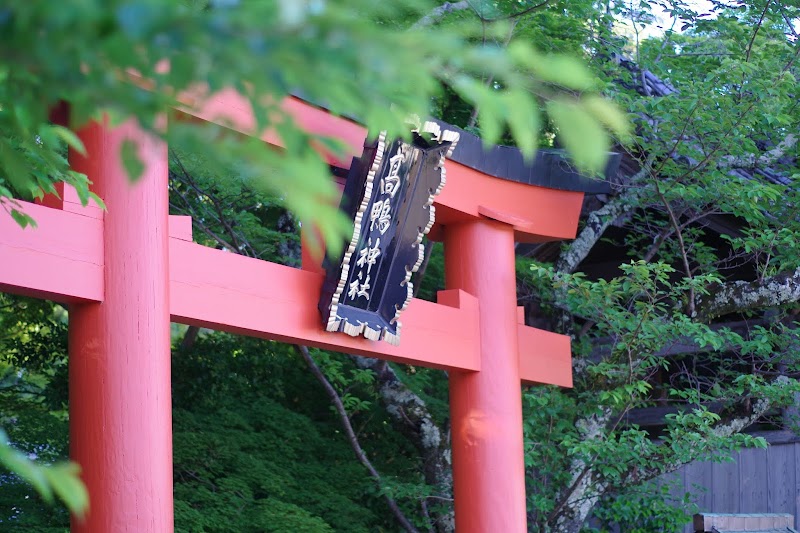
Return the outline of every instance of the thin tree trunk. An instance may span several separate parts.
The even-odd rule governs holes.
[[[375,482],[380,486],[382,481],[381,476],[372,464],[367,455],[361,447],[345,408],[338,393],[325,376],[312,357],[307,347],[299,345],[294,345],[296,350],[306,363],[309,369],[325,390],[340,417],[341,422],[350,444],[357,458],[367,470]],[[404,529],[411,533],[418,533],[418,531],[411,523],[391,496],[384,494],[384,498],[395,517]]]

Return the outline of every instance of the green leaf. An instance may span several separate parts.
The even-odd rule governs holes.
[[[7,442],[6,433],[0,430],[0,463],[14,473],[32,485],[45,501],[52,502],[52,491],[45,475],[40,468],[23,454],[10,446]]]
[[[557,99],[547,103],[547,110],[558,128],[561,140],[576,164],[580,169],[588,172],[598,174],[603,171],[608,156],[609,142],[608,136],[597,120],[581,105],[573,100]]]
[[[529,160],[533,159],[538,142],[537,138],[540,126],[539,114],[532,101],[529,94],[523,91],[508,91],[504,96],[509,113],[508,118],[509,127],[516,143],[521,150],[525,158]]]
[[[107,210],[106,205],[102,199],[96,194],[95,193],[90,191],[89,194],[89,198],[93,200],[97,205],[99,207],[104,210]]]
[[[61,499],[72,512],[79,517],[83,516],[89,505],[89,496],[85,486],[79,476],[81,469],[77,464],[71,462],[54,465],[44,469],[47,479],[56,495]]]
[[[481,136],[485,145],[490,145],[496,143],[502,133],[501,120],[506,115],[503,102],[499,101],[500,93],[488,88],[482,83],[465,76],[457,76],[454,81],[454,88],[464,99],[478,109]]]
[[[631,124],[626,115],[612,102],[598,95],[585,95],[582,99],[583,105],[588,112],[605,125],[623,142],[629,142],[631,137]]]
[[[596,89],[597,81],[581,60],[574,57],[563,55],[550,55],[539,59],[531,64],[536,75],[544,81],[557,84],[564,87],[580,91],[588,91]]]
[[[80,468],[77,464],[71,462],[58,464],[50,466],[41,466],[29,459],[21,452],[8,445],[6,433],[0,429],[0,464],[32,485],[39,495],[48,503],[52,503],[54,494],[67,505],[70,511],[80,517],[88,510],[89,500],[88,493],[79,476]]]
[[[0,162],[5,170],[5,177],[8,181],[19,193],[26,194],[31,193],[35,186],[31,178],[29,165],[17,150],[7,142],[0,140]]]
[[[500,118],[502,115],[502,111],[492,108],[490,104],[491,100],[487,99],[483,99],[482,103],[477,103],[478,109],[478,122],[483,140],[485,146],[489,146],[498,142],[502,133],[502,123]]]
[[[26,228],[29,225],[34,228],[38,226],[35,221],[30,215],[16,209],[12,208],[10,212],[12,217],[22,228]]]
[[[71,129],[56,125],[51,128],[67,145],[81,155],[85,157],[87,154],[84,144],[76,134]]]
[[[142,177],[144,170],[144,164],[138,154],[138,146],[136,142],[126,138],[122,143],[121,150],[121,155],[123,164],[128,175],[128,179],[132,182],[136,182]]]

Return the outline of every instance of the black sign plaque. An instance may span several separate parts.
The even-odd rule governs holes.
[[[423,237],[432,227],[435,217],[433,200],[445,184],[444,158],[451,153],[458,139],[458,133],[442,130],[435,122],[426,122],[421,131],[414,131],[412,143],[398,140],[388,143],[383,132],[375,142],[367,144],[360,159],[355,159],[347,179],[341,207],[354,220],[354,232],[338,263],[326,262],[326,277],[319,305],[326,330],[343,332],[352,336],[362,335],[370,340],[385,340],[394,345],[399,345],[401,323],[398,318],[412,298],[413,289],[410,276],[419,268],[424,256]]]

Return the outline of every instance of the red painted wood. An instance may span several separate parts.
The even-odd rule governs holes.
[[[486,213],[501,213],[513,219],[516,239],[521,242],[540,242],[574,237],[584,193],[550,189],[492,177],[455,162],[446,161],[447,184],[435,201],[438,226],[479,219]],[[186,103],[185,113],[196,118],[224,125],[245,134],[258,136],[266,142],[280,146],[281,142],[272,131],[254,132],[255,120],[250,103],[233,89],[226,89],[206,98],[202,94],[186,95],[181,99]],[[348,169],[351,156],[360,156],[367,132],[363,126],[330,113],[291,96],[282,103],[282,107],[306,132],[341,139],[350,151],[338,160],[329,155],[328,161]],[[439,229],[434,227],[431,236],[439,235]]]
[[[248,100],[233,89],[225,89],[207,97],[201,88],[195,93],[182,95],[180,99],[187,105],[180,110],[190,116],[225,126],[246,135],[259,137],[266,142],[278,146],[284,145],[272,128],[261,132],[255,131],[256,123],[255,116]],[[311,134],[337,138],[344,142],[348,150],[342,157],[336,157],[332,154],[323,150],[329,163],[345,168],[350,167],[351,157],[361,155],[366,132],[364,127],[349,120],[332,115],[327,111],[292,97],[287,97],[280,106],[295,122],[299,127]]]
[[[538,241],[574,237],[583,194],[542,188],[494,178],[451,161],[446,164],[448,184],[437,200],[437,233],[445,239],[448,290],[439,294],[440,305],[414,300],[403,316],[403,339],[400,347],[323,331],[316,306],[323,275],[238,256],[191,243],[191,221],[184,216],[167,220],[166,146],[147,138],[131,123],[112,131],[94,123],[81,133],[90,155],[88,159],[72,155],[76,170],[87,173],[110,208],[105,218],[97,208],[81,208],[72,191],[63,188],[60,200],[47,199],[44,203],[59,210],[29,205],[41,229],[27,233],[0,220],[0,273],[0,288],[73,303],[70,313],[70,400],[72,456],[83,466],[92,506],[86,523],[74,523],[75,531],[96,533],[108,531],[172,532],[171,425],[169,350],[169,317],[188,324],[450,370],[456,517],[459,531],[525,531],[525,500],[522,443],[520,380],[571,385],[569,338],[525,327],[517,321],[513,240]],[[220,123],[280,146],[274,132],[253,132],[253,114],[246,100],[230,90],[206,99],[185,99],[191,116]],[[308,132],[341,138],[358,156],[365,133],[363,127],[291,97],[281,105]],[[120,142],[126,137],[141,141],[147,170],[144,180],[131,189],[119,159]],[[315,259],[305,267],[316,271]]]
[[[517,311],[520,376],[523,383],[528,384],[552,384],[569,388],[573,387],[572,372],[571,343],[569,336],[525,326],[525,310],[524,306],[518,306]]]
[[[320,274],[242,256],[182,241],[170,239],[171,312],[173,321],[286,342],[302,343],[311,346],[448,370],[457,369],[478,370],[478,307],[474,298],[464,293],[440,293],[441,305],[414,299],[402,316],[402,338],[400,346],[324,331],[317,306],[323,278]]]
[[[81,202],[76,191],[73,187],[62,182],[55,184],[56,194],[48,194],[42,200],[35,202],[41,205],[70,212],[84,216],[102,219],[105,212],[91,199],[85,207]]]
[[[188,216],[170,215],[168,219],[168,225],[169,237],[190,242],[193,240],[193,235],[192,218]]]
[[[17,202],[16,207],[33,217],[38,226],[23,229],[6,213],[4,208],[11,209],[7,201],[0,201],[0,291],[54,300],[63,303],[75,301],[100,301],[103,297],[103,267],[102,220],[61,211],[25,202]]]
[[[104,223],[105,298],[103,302],[70,306],[70,361],[70,456],[81,465],[90,497],[90,510],[85,521],[73,520],[72,531],[82,533],[132,532],[141,533],[170,533],[173,529],[170,364],[170,336],[168,302],[167,150],[165,144],[147,137],[130,121],[113,131],[94,122],[79,133],[88,151],[88,159],[71,153],[73,168],[89,176],[108,208]],[[146,166],[144,177],[133,186],[129,183],[119,157],[121,142],[126,138],[139,142],[139,154]]]
[[[101,301],[103,297],[103,254],[101,221],[20,201],[20,206],[37,220],[38,228],[21,229],[10,217],[0,217],[0,257],[4,258],[0,272],[0,291],[50,299],[63,303],[86,300]],[[520,372],[523,382],[556,384],[562,386],[571,386],[571,364],[568,338],[521,325],[518,329],[520,349]],[[212,316],[203,316],[200,308],[192,304],[191,298],[203,299],[200,287],[192,287],[190,296],[186,290],[175,289],[188,296],[182,302],[173,298],[175,303],[184,307],[183,311],[171,310],[177,321],[202,323],[208,327],[231,331],[241,318],[241,312],[237,304],[215,308]],[[477,315],[465,308],[458,316],[450,310],[420,302],[414,303],[404,316],[405,337],[415,335],[408,326],[414,322],[467,324],[463,329],[475,335],[474,340],[477,344]],[[458,357],[457,368],[475,370],[479,368],[477,348],[467,348],[468,340],[459,326],[453,325],[442,332],[444,341],[420,338],[418,342],[438,346],[454,335],[464,339],[463,352],[468,355]],[[189,217],[169,216],[170,238],[190,242],[191,224]],[[423,347],[416,347],[405,350],[407,343],[404,336],[401,351],[408,352],[404,359],[415,357],[412,350],[419,350],[423,359],[438,367],[452,367],[453,363]],[[260,261],[261,277],[253,286],[263,286],[263,276],[273,276],[275,268],[290,277],[296,274],[300,279],[289,284],[304,284],[308,279],[286,267]],[[258,336],[267,337],[279,327],[268,323],[273,319],[266,315],[254,321]],[[172,259],[173,283],[195,283],[187,278],[181,281],[181,259]],[[381,344],[363,342],[366,356],[383,357]],[[292,305],[309,309],[315,305],[314,297],[308,295],[304,298],[298,295]],[[198,247],[198,256],[185,255],[188,264],[207,260],[208,248]],[[283,301],[270,301],[269,296],[257,295],[253,299],[264,299],[263,306],[281,306]],[[298,342],[312,342],[313,336],[305,330]],[[213,282],[216,272],[210,272],[203,283],[225,283],[221,281]],[[238,265],[238,256],[227,254],[232,265]],[[354,346],[350,345],[331,349],[345,351]],[[325,334],[326,342],[334,342],[335,337]],[[232,302],[241,296],[228,292]],[[232,266],[234,274],[240,270],[240,266]],[[428,331],[425,335],[434,336],[436,331]],[[459,308],[458,303],[444,304]],[[344,336],[342,342],[352,342]],[[226,253],[212,250],[212,254]],[[319,284],[321,278],[310,283]],[[248,263],[254,260],[241,258]],[[179,312],[188,315],[180,318]],[[248,290],[242,286],[236,290]]]
[[[525,307],[523,306],[517,306],[517,320],[518,324],[523,325],[525,324]]]
[[[545,188],[493,177],[453,161],[447,161],[445,167],[447,174],[447,183],[436,200],[436,223],[445,226],[456,223],[487,217],[512,224],[517,242],[538,242],[574,238],[583,200],[583,193]]]
[[[321,232],[316,228],[310,228],[308,223],[301,228],[301,269],[320,274],[324,276],[325,272],[323,265],[325,250],[324,241]]]
[[[514,243],[514,228],[500,223],[487,220],[446,226],[444,234],[445,250],[446,285],[449,289],[462,289],[476,296],[480,302],[481,372],[451,372],[450,377],[450,406],[452,418],[452,442],[456,527],[459,533],[480,532],[522,533],[526,531],[526,510],[517,318]]]
[[[569,336],[559,334],[522,325],[518,325],[519,363],[519,371],[522,382],[528,384],[548,384],[571,388],[573,383],[571,348]]]

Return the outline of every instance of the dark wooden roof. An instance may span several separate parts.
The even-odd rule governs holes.
[[[552,149],[538,151],[533,161],[526,161],[518,148],[510,146],[494,145],[485,150],[482,140],[478,136],[438,119],[428,119],[435,121],[444,129],[458,131],[461,137],[450,159],[493,177],[555,189],[582,192],[589,194],[604,194],[612,192],[608,180],[616,175],[621,157],[619,153],[610,153],[603,178],[589,178],[578,172],[568,161],[564,151]],[[298,91],[292,91],[293,96],[327,110],[323,103],[313,101]],[[355,117],[347,117],[356,122],[361,122]]]
[[[615,82],[626,88],[635,90],[644,97],[667,97],[674,94],[678,94],[679,90],[670,83],[661,79],[655,74],[648,70],[642,68],[634,61],[619,55],[614,54],[611,59],[631,74],[631,80],[619,79]],[[762,180],[779,185],[791,185],[792,181],[787,174],[784,167],[797,165],[796,159],[789,157],[784,157],[777,160],[778,165],[754,165],[750,167],[733,166],[728,170],[728,174],[746,180]],[[763,141],[759,146],[764,153],[776,146]],[[698,163],[695,161],[682,161],[691,165]],[[681,160],[680,156],[676,159]]]
[[[554,189],[584,192],[588,194],[608,194],[611,190],[608,178],[614,176],[618,170],[621,157],[619,153],[610,153],[604,174],[605,179],[595,179],[584,176],[570,164],[563,150],[551,149],[538,150],[533,161],[526,161],[519,149],[510,146],[494,145],[486,149],[478,136],[443,121],[434,119],[443,129],[454,130],[460,132],[460,139],[450,159],[481,172],[495,177]]]

